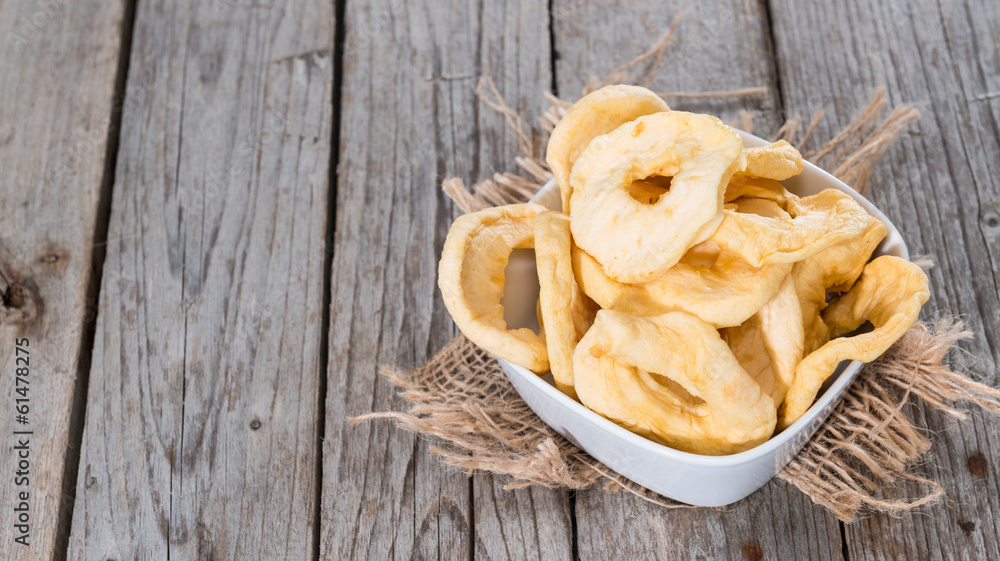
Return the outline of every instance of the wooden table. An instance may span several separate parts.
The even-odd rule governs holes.
[[[963,422],[915,412],[934,434],[933,456],[920,471],[944,484],[949,499],[897,518],[873,514],[847,527],[777,480],[729,510],[663,510],[624,494],[526,489],[508,492],[496,476],[454,474],[428,453],[428,444],[383,422],[348,427],[346,417],[404,405],[377,368],[417,366],[456,334],[436,289],[436,260],[456,209],[438,189],[446,175],[473,179],[512,169],[518,140],[473,93],[477,78],[489,75],[509,104],[533,123],[545,108],[545,89],[572,100],[587,82],[649,48],[679,10],[650,0],[597,4],[584,0],[427,1],[303,0],[7,0],[0,2],[0,366],[0,439],[0,559],[140,560],[219,559],[1000,559],[1000,421],[975,414]],[[914,252],[934,258],[926,317],[960,313],[976,336],[967,346],[987,382],[997,384],[1000,338],[1000,10],[992,0],[864,0],[821,2],[712,0],[685,4],[682,21],[651,83],[656,91],[701,91],[766,86],[766,94],[720,99],[668,99],[675,108],[714,113],[729,121],[747,109],[757,131],[774,131],[788,115],[827,111],[814,136],[821,142],[843,127],[881,84],[893,103],[914,102],[925,115],[874,170],[872,197],[900,228]],[[27,425],[15,421],[17,341],[25,339],[30,349],[30,411]],[[30,549],[15,543],[16,493],[30,490]],[[18,486],[15,430],[30,430],[30,484]]]

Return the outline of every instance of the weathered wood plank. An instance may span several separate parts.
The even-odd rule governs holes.
[[[839,523],[824,510],[813,505],[795,489],[775,480],[726,511],[699,509],[665,509],[647,504],[628,493],[610,494],[600,489],[579,493],[576,504],[578,547],[581,560],[634,558],[651,559],[841,559],[842,547]],[[767,133],[775,131],[782,121],[764,6],[756,2],[720,0],[685,6],[681,21],[650,85],[654,90],[695,92],[767,86],[765,95],[722,99],[666,99],[673,108],[716,114],[726,121],[736,120],[741,109],[751,112],[755,129]],[[572,100],[590,79],[604,76],[624,62],[648,49],[669,27],[677,11],[649,1],[620,2],[613,10],[586,1],[557,0],[553,3],[558,86],[561,96]],[[648,65],[639,65],[630,74],[631,81],[641,83]]]
[[[659,93],[725,91],[767,86],[766,94],[715,98],[665,97],[667,103],[675,109],[714,114],[727,122],[737,119],[741,110],[750,112],[756,129],[770,133],[783,123],[763,5],[756,1],[718,0],[687,5],[680,10],[655,2],[636,0],[617,3],[614,7],[587,0],[555,0],[552,5],[555,40],[557,87],[561,98],[572,100],[579,98],[583,87],[589,83],[597,83],[622,64],[650,49],[670,27],[676,14],[680,13],[681,19],[648,87]],[[643,85],[651,63],[642,63],[628,71],[626,82]]]
[[[435,120],[438,114],[449,120],[450,103],[436,101],[435,69],[427,65],[431,55],[424,50],[418,55],[409,49],[428,42],[428,20],[412,22],[409,15],[426,18],[426,9],[413,10],[396,3],[349,3],[347,8],[338,174],[336,234],[332,278],[332,292],[321,532],[321,557],[347,559],[468,558],[470,526],[469,484],[464,477],[447,474],[427,459],[426,447],[407,434],[381,422],[350,428],[345,419],[356,413],[385,409],[397,402],[389,385],[377,377],[377,364],[416,365],[452,335],[441,307],[434,300],[434,247],[442,235],[439,223],[449,215],[439,195],[430,190],[413,196],[413,184],[421,180],[432,184],[440,166]]]
[[[1000,176],[995,165],[1000,152],[1000,132],[997,125],[1000,108],[1000,62],[996,46],[1000,37],[1000,5],[987,1],[924,0],[904,3],[867,0],[813,4],[775,0],[771,7],[784,97],[790,111],[824,108],[829,115],[824,128],[817,130],[818,140],[827,139],[862,106],[877,86],[884,84],[893,103],[914,102],[925,115],[889,153],[872,177],[872,198],[900,228],[913,253],[930,255],[938,265],[929,272],[933,295],[923,314],[930,319],[945,311],[961,315],[977,336],[966,348],[980,361],[979,370],[995,385],[1000,355],[1000,293],[998,286],[1000,246]],[[969,421],[955,422],[930,414],[926,424],[934,435],[933,459],[925,471],[946,487],[947,501],[903,516],[872,516],[847,528],[851,559],[1000,559],[1000,483],[996,469],[1000,421],[975,415]]]
[[[704,559],[785,559],[790,552],[795,555],[789,559],[842,559],[842,545],[839,523],[795,489],[781,482],[772,482],[748,498],[722,511],[702,509],[665,509],[638,499],[626,493],[588,492],[577,495],[577,530],[580,559]]]
[[[482,473],[474,477],[473,500],[475,523],[475,558],[488,561],[523,560],[555,561],[572,559],[572,516],[568,492],[535,487],[508,491],[503,489],[506,479]],[[543,92],[551,89],[552,81],[548,2],[540,0],[520,0],[507,2],[483,3],[479,19],[481,42],[480,74],[492,77],[501,96],[523,118],[527,135],[547,107]],[[480,140],[478,147],[478,177],[485,177],[495,172],[514,171],[514,158],[519,155],[518,140],[511,132],[502,115],[480,103],[477,108]],[[540,157],[545,147],[538,141],[536,148]],[[467,179],[473,179],[466,170],[458,170]]]
[[[461,24],[462,13],[450,13],[454,19],[436,20],[426,6],[389,2],[348,2],[345,17],[345,35],[334,252],[331,283],[331,315],[321,518],[321,559],[463,559],[469,556],[472,527],[469,482],[464,476],[447,472],[430,458],[424,443],[384,422],[350,427],[345,420],[355,414],[399,407],[393,388],[377,375],[378,366],[415,366],[453,336],[443,305],[435,299],[436,249],[441,244],[450,211],[435,186],[448,158],[468,142],[468,115],[452,116],[452,109],[466,93],[460,80],[441,80],[440,57],[464,57],[475,51],[472,44],[436,52],[435,43],[451,24]]]
[[[24,1],[0,2],[0,241],[0,438],[3,451],[0,455],[0,549],[5,560],[50,559],[55,552],[62,509],[64,478],[68,449],[75,381],[89,350],[82,348],[85,326],[92,321],[93,304],[88,293],[96,280],[92,264],[111,123],[115,104],[115,84],[121,46],[125,2]],[[23,535],[15,526],[20,492],[27,492],[28,546],[14,542]],[[14,482],[22,450],[14,447],[28,439],[28,482]],[[15,422],[16,405],[28,405],[28,425]],[[16,369],[27,366],[29,386],[15,383]],[[18,362],[15,340],[28,339]],[[22,429],[34,434],[13,436]],[[15,399],[30,399],[28,403],[15,404]]]
[[[328,1],[300,0],[274,5],[193,1],[185,2],[145,1],[138,6],[128,85],[143,89],[136,103],[125,106],[91,377],[69,559],[116,559],[309,558],[313,548],[320,355],[332,105],[334,7]]]
[[[516,560],[572,560],[573,535],[570,502],[567,492],[559,492],[537,486],[513,490],[504,490],[502,478],[484,475],[475,477],[474,487],[476,542],[476,559],[493,561]]]
[[[425,558],[464,559],[570,558],[570,523],[563,493],[535,490],[510,493],[501,490],[502,483],[489,476],[476,476],[471,485],[464,475],[445,470],[414,437],[383,422],[349,428],[344,419],[360,413],[398,409],[404,405],[391,386],[376,374],[380,366],[416,366],[452,338],[455,332],[436,287],[437,259],[455,209],[438,189],[443,177],[456,174],[469,180],[510,169],[517,150],[516,139],[499,116],[474,97],[478,76],[491,75],[504,98],[517,110],[537,117],[542,109],[541,91],[550,85],[546,2],[534,0],[471,4],[460,2],[347,2],[335,251],[332,275],[329,381],[324,452],[322,554],[324,558],[393,559]]]

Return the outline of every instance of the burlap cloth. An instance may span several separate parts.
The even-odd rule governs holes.
[[[962,401],[1000,415],[1000,391],[970,379],[961,356],[951,351],[956,342],[971,336],[957,320],[945,318],[933,324],[917,323],[878,360],[864,367],[835,411],[800,452],[776,477],[793,485],[844,522],[853,522],[862,508],[883,511],[909,510],[941,498],[945,493],[939,483],[916,474],[932,443],[906,412],[906,403],[915,396],[931,409],[963,419]],[[387,370],[383,372],[409,402],[406,412],[377,412],[351,419],[352,423],[377,419],[390,421],[438,442],[430,450],[448,464],[465,470],[471,475],[477,469],[508,477],[507,489],[531,485],[580,490],[601,483],[609,490],[624,490],[667,508],[689,507],[646,490],[620,476],[559,435],[532,412],[516,392],[493,357],[460,335],[422,366],[412,371]],[[806,157],[863,193],[867,190],[871,169],[907,125],[919,118],[919,112],[908,106],[896,107],[883,119],[887,101],[880,89],[860,115],[824,146],[812,151],[805,146],[823,113],[817,112],[804,128],[798,115],[785,123],[774,136],[795,144]],[[520,116],[506,106],[490,79],[482,79],[477,90],[483,102],[505,115],[508,125],[518,136],[521,154],[515,161],[525,174],[500,173],[467,189],[461,179],[447,179],[442,187],[463,212],[528,200],[551,176]],[[630,68],[649,63],[644,82],[648,83],[677,22],[650,51],[613,71],[602,83],[592,83],[587,89],[624,80]],[[549,133],[571,104],[545,93],[551,105],[540,121],[542,130]],[[723,97],[761,94],[763,87],[692,94],[671,91],[671,97]],[[736,126],[750,132],[752,124],[748,113],[742,113]],[[898,483],[907,480],[922,484],[905,486],[909,494]]]

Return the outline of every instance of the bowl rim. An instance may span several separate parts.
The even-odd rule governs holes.
[[[818,420],[821,413],[836,400],[840,400],[864,364],[855,360],[842,362],[830,377],[834,380],[802,416],[791,425],[765,442],[748,450],[734,454],[719,456],[704,455],[681,451],[653,441],[632,432],[598,414],[564,394],[542,377],[503,359],[496,358],[504,365],[516,371],[528,382],[571,409],[635,445],[648,451],[670,459],[692,465],[718,468],[738,466],[777,454],[779,450]],[[808,161],[804,161],[803,173],[816,174],[851,196],[869,212],[884,223],[888,232],[883,242],[891,239],[895,241],[902,258],[909,260],[909,254],[905,241],[895,226],[871,201],[831,174]],[[746,143],[756,146],[768,145],[772,143],[750,133],[734,128]],[[530,201],[534,201],[545,192],[557,188],[554,178],[548,181]],[[790,457],[794,456],[802,446],[796,446]]]

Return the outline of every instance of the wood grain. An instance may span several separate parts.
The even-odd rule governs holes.
[[[929,271],[932,295],[923,315],[930,319],[946,312],[959,314],[976,336],[966,347],[978,361],[977,372],[996,385],[1000,352],[1000,294],[998,282],[1000,243],[1000,183],[996,165],[1000,150],[1000,95],[1000,62],[996,46],[1000,37],[1000,5],[987,1],[924,0],[905,3],[866,0],[812,4],[775,0],[771,9],[784,98],[790,111],[824,108],[830,115],[816,140],[827,139],[862,106],[877,86],[885,85],[892,103],[915,103],[925,115],[891,150],[872,175],[872,199],[897,224],[913,253],[931,255],[937,266]],[[995,451],[1000,443],[1000,420],[975,413],[970,420],[957,422],[929,413],[924,421],[933,435],[933,458],[922,471],[943,485],[949,496],[945,502],[898,517],[872,516],[847,528],[851,559],[1000,559],[1000,488]]]
[[[116,102],[114,89],[122,39],[121,28],[125,2],[58,2],[10,1],[0,3],[0,217],[0,386],[0,474],[0,548],[4,560],[50,559],[56,551],[61,510],[67,507],[62,498],[70,431],[74,384],[88,350],[82,347],[86,324],[92,325],[94,306],[88,293],[95,278],[92,262],[112,116]],[[16,393],[15,367],[15,339],[27,338],[28,395]],[[28,492],[29,520],[28,548],[13,541],[22,534],[14,528],[18,492]],[[30,442],[30,483],[14,486],[19,452],[13,447],[26,437]],[[28,425],[15,424],[15,397],[29,399]],[[14,430],[32,430],[32,435],[12,436]]]
[[[468,116],[451,114],[469,96],[461,77],[438,78],[451,69],[440,59],[454,56],[462,59],[474,52],[474,43],[443,49],[438,38],[467,14],[444,10],[439,14],[422,5],[387,2],[348,2],[345,17],[345,34],[334,252],[332,268],[326,434],[323,446],[323,483],[321,529],[321,559],[468,559],[472,530],[469,482],[462,474],[449,473],[429,457],[425,443],[385,422],[350,426],[345,419],[353,415],[402,407],[392,387],[376,372],[380,366],[416,366],[453,335],[443,307],[435,297],[436,251],[442,242],[450,211],[436,185],[450,155],[441,144],[454,147],[468,143]]]
[[[646,0],[631,0],[617,3],[613,9],[604,4],[587,0],[554,0],[552,6],[555,42],[557,87],[561,98],[577,100],[586,84],[598,84],[615,69],[651,48],[671,26],[675,15],[679,14],[681,19],[648,86],[656,92],[688,92],[692,93],[733,90],[764,86],[768,91],[762,95],[694,99],[679,97],[665,97],[672,109],[711,113],[728,122],[738,119],[740,110],[750,112],[756,130],[773,133],[783,122],[770,47],[764,6],[758,1],[720,0],[672,6]],[[644,85],[652,63],[642,63],[628,70],[621,82]]]
[[[579,493],[576,504],[578,551],[581,560],[636,558],[643,559],[841,559],[842,547],[839,523],[824,510],[812,504],[795,489],[775,480],[759,491],[724,511],[704,509],[666,509],[648,504],[627,493],[610,494],[600,489]],[[719,99],[666,99],[672,108],[716,114],[726,122],[736,120],[741,109],[752,114],[755,131],[769,136],[783,122],[764,7],[756,2],[719,1],[684,6],[680,23],[650,85],[656,91],[706,91],[768,86],[766,95]],[[601,78],[628,59],[644,52],[668,29],[677,11],[654,2],[638,1],[620,3],[615,10],[578,0],[555,1],[553,5],[558,84],[561,97],[572,99],[591,78]],[[641,84],[649,64],[635,67],[626,81]]]
[[[449,224],[457,211],[440,191],[440,180],[454,174],[470,180],[510,169],[517,152],[516,139],[499,116],[475,97],[474,90],[480,75],[492,76],[504,98],[518,111],[540,116],[543,101],[540,91],[550,83],[547,35],[547,5],[540,1],[471,4],[455,3],[348,2],[347,7],[335,250],[333,263],[329,377],[324,452],[322,554],[324,558],[380,559],[439,558],[520,559],[524,558],[569,559],[571,549],[570,524],[563,493],[536,490],[506,493],[492,476],[476,476],[473,481],[444,467],[427,452],[427,444],[384,422],[350,427],[345,419],[360,413],[402,408],[405,404],[376,370],[385,366],[411,367],[421,363],[456,334],[436,287],[437,262]]]
[[[475,519],[475,559],[492,561],[523,560],[555,561],[572,559],[572,516],[568,492],[535,487],[510,491],[503,489],[507,479],[487,474],[479,474],[474,477],[473,508]],[[520,0],[505,2],[484,2],[479,16],[480,58],[476,72],[492,78],[505,102],[523,119],[525,133],[531,135],[547,105],[542,93],[551,89],[552,79],[549,37],[549,4],[544,0]],[[480,139],[474,156],[479,162],[473,167],[453,171],[468,180],[487,177],[497,172],[518,171],[513,160],[520,154],[517,139],[499,113],[478,102],[475,108]],[[533,137],[537,156],[544,156],[542,138]],[[453,217],[460,213],[453,208]]]
[[[577,495],[577,536],[580,559],[797,559],[838,560],[842,558],[842,546],[839,524],[825,511],[813,505],[807,497],[782,482],[773,481],[748,498],[722,510],[678,508],[668,509],[648,503],[629,494],[591,491]]]
[[[495,561],[510,560],[572,560],[573,535],[569,493],[536,486],[514,490],[504,490],[502,478],[489,475],[476,475],[474,488],[476,541],[476,559]]]
[[[128,88],[138,92],[136,101],[125,107],[91,377],[68,559],[213,559],[230,558],[307,559],[313,552],[318,396],[331,126],[333,13],[329,2],[298,0],[276,5],[191,2],[142,2],[137,10]]]

